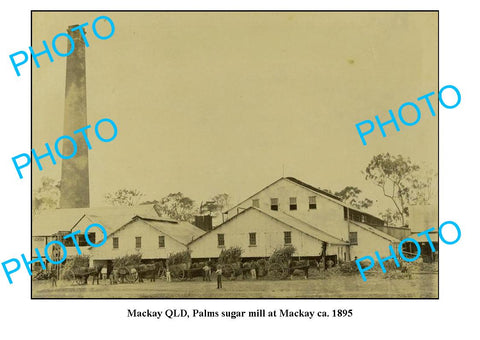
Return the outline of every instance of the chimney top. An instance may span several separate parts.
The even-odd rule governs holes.
[[[67,33],[73,37],[78,36],[80,36],[80,31],[78,30],[76,30],[72,32],[72,29],[79,26],[78,24],[74,24],[76,25],[72,25],[68,26]],[[84,28],[82,28],[84,34],[86,34],[86,32]]]

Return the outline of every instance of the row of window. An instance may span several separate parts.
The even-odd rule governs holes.
[[[86,240],[84,234],[79,234],[75,236],[79,247],[91,246],[90,245]],[[75,246],[73,239],[69,237],[65,239],[64,244],[67,247],[71,247]],[[96,243],[95,233],[88,233],[88,239],[89,239],[91,243]]]
[[[279,202],[278,198],[271,198],[270,201],[270,206],[271,210],[278,211],[279,207]],[[297,197],[290,197],[289,200],[289,209],[292,210],[297,210]],[[317,207],[316,200],[316,196],[310,196],[309,199],[309,209],[316,209]],[[259,199],[253,199],[252,202],[252,206],[256,208],[260,208],[260,203]]]
[[[165,236],[158,236],[158,247],[161,248],[165,248]],[[140,249],[142,245],[142,237],[135,237],[135,247],[136,249]],[[119,248],[119,237],[112,237],[113,244],[113,248]]]
[[[291,232],[289,231],[285,231],[284,234],[284,244],[287,245],[291,245],[292,243],[292,239]],[[251,233],[249,233],[249,246],[256,246],[257,244],[257,240],[255,231]],[[225,245],[225,234],[217,234],[217,241],[218,247],[224,247]]]
[[[292,245],[292,236],[290,231],[284,231],[284,245]],[[354,245],[358,245],[357,232],[349,232],[349,238],[350,244]],[[256,246],[257,244],[256,232],[250,232],[249,235],[249,246]],[[219,247],[225,247],[225,234],[217,234],[217,242]],[[158,248],[165,248],[165,236],[158,236]],[[140,237],[135,237],[135,248],[139,249],[141,248],[142,238]],[[119,237],[112,237],[113,244],[113,248],[119,248]]]

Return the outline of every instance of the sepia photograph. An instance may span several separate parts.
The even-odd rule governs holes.
[[[438,117],[439,49],[438,11],[120,11],[105,12],[32,11],[32,119],[32,254],[42,259],[31,264],[31,299],[439,299],[438,173],[439,169]]]

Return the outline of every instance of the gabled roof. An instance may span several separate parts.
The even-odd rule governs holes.
[[[371,214],[363,211],[343,202],[340,198],[334,195],[320,189],[316,188],[313,186],[292,177],[287,177],[287,179],[294,183],[295,183],[308,189],[321,195],[326,196],[336,203],[351,210],[359,212],[365,215],[368,215],[377,219],[382,220],[382,219]]]
[[[51,236],[55,234],[60,231],[70,231],[73,226],[80,220],[83,218],[84,214],[80,212],[76,211],[75,212],[70,209],[57,209],[47,212],[45,212],[35,216],[32,221],[32,236]]]
[[[232,210],[237,207],[244,202],[255,196],[259,193],[272,186],[282,180],[287,180],[293,183],[306,189],[322,196],[333,202],[342,206],[369,216],[373,217],[377,219],[382,220],[382,219],[371,214],[363,211],[343,202],[340,198],[332,194],[311,185],[297,179],[293,177],[281,177],[281,178],[270,184],[265,187],[254,194],[243,200],[238,204],[226,210],[225,212]]]
[[[154,218],[160,218],[153,203],[149,205],[143,205],[128,207],[110,207],[88,208],[57,209],[46,211],[34,216],[32,223],[32,236],[50,236],[60,231],[70,231],[82,219],[86,216],[93,222],[102,224],[107,230],[107,232],[115,230],[130,220],[137,215]],[[162,218],[162,220],[168,220],[175,221],[167,218]]]
[[[327,196],[336,200],[342,203],[343,203],[341,199],[341,198],[332,194],[328,192],[315,187],[297,179],[293,177],[285,177],[289,180],[293,182],[309,189],[319,194]]]
[[[135,216],[128,222],[119,228],[108,236],[113,236],[122,230],[128,228],[129,225],[137,221],[140,221],[162,233],[167,235],[173,239],[184,245],[205,234],[205,231],[187,222],[179,221],[165,220],[161,218],[145,218],[141,216]]]
[[[342,240],[327,233],[323,231],[317,227],[315,227],[308,223],[292,216],[284,212],[265,211],[257,208],[252,208],[279,221],[296,229],[301,232],[314,237],[329,244],[340,245],[348,245],[348,242]]]
[[[350,220],[350,223],[355,225],[368,231],[393,243],[398,243],[401,241],[400,240],[394,237],[375,228],[363,223],[355,221]]]
[[[223,228],[232,221],[239,218],[248,212],[255,212],[264,215],[277,221],[289,227],[309,236],[318,240],[323,241],[330,244],[339,245],[348,245],[348,243],[328,234],[309,224],[305,222],[287,214],[282,212],[268,212],[254,207],[250,207],[243,210],[233,217],[229,219],[220,225],[216,228],[202,235],[195,240],[189,243],[194,242],[202,237],[214,232],[218,232],[218,229]]]
[[[206,233],[205,231],[187,222],[180,222],[175,225],[161,221],[148,220],[146,222],[161,232],[168,235],[182,244],[186,245]]]

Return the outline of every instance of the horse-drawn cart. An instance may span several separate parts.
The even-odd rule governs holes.
[[[136,269],[132,266],[121,266],[123,267],[115,268],[112,273],[113,277],[113,281],[117,283],[133,283],[137,281],[138,279],[138,273]]]
[[[101,268],[89,267],[76,267],[78,268],[73,268],[66,270],[63,274],[63,279],[69,281],[73,284],[83,285],[87,284],[88,277],[91,276],[93,277],[92,284],[97,280],[98,285],[98,280]]]

